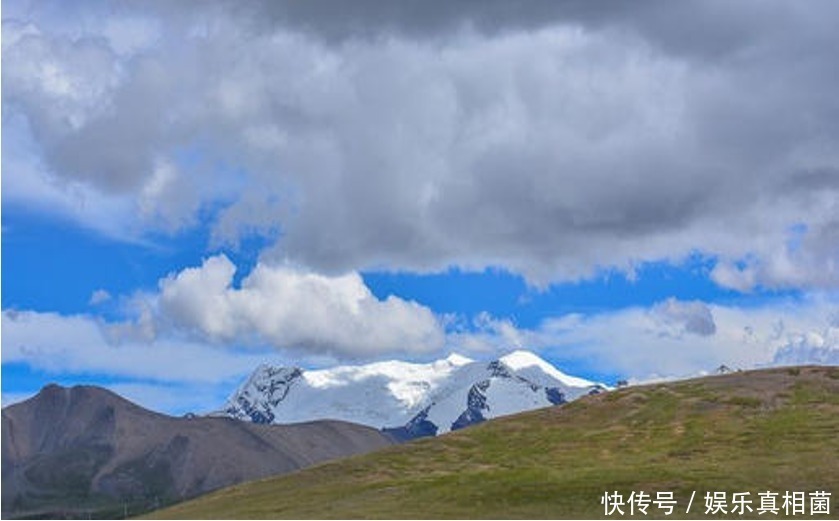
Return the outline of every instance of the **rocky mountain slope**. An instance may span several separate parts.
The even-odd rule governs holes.
[[[391,444],[390,438],[369,427],[337,421],[325,421],[283,426],[260,425],[223,418],[171,417],[148,411],[104,389],[85,386],[67,388],[51,385],[29,400],[6,407],[2,412],[2,516],[41,515],[51,517],[101,515],[112,517],[158,506],[246,480],[285,473],[323,461],[374,450]]]
[[[516,351],[491,362],[477,362],[456,354],[426,365],[395,361],[310,371],[297,368],[260,366],[239,388],[217,414],[254,422],[279,424],[328,418],[353,422],[384,429],[401,440],[448,432],[492,418],[562,403],[606,389],[603,385],[566,375],[530,351]]]

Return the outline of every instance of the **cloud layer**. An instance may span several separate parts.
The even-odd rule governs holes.
[[[520,328],[508,320],[483,315],[477,319],[473,331],[453,332],[448,335],[448,345],[468,352],[485,353],[518,347],[538,350],[561,363],[587,368],[593,372],[623,375],[638,380],[662,377],[686,377],[712,371],[721,364],[744,369],[781,365],[816,363],[835,364],[839,331],[836,320],[837,304],[829,299],[815,298],[804,301],[780,301],[760,306],[748,307],[681,301],[671,298],[647,308],[633,307],[595,314],[575,313],[547,318],[535,328]]]
[[[466,328],[450,327],[429,356],[441,356],[448,352],[458,352],[485,360],[517,348],[533,349],[558,362],[560,367],[574,366],[580,371],[639,379],[693,376],[722,364],[745,369],[775,365],[815,363],[836,364],[839,351],[839,326],[836,302],[818,298],[803,302],[778,302],[754,308],[669,300],[646,308],[635,307],[594,314],[570,314],[548,318],[535,328],[518,328],[512,321],[481,314]],[[286,333],[276,329],[261,330],[262,324],[289,324],[288,320],[270,306],[228,311],[230,316],[249,321],[254,330],[237,329],[229,322],[223,331],[229,343],[251,343],[258,334],[270,341],[275,333],[286,343],[291,335],[314,336],[318,341],[311,344],[289,342],[285,349],[266,351],[253,348],[240,350],[177,337],[188,329],[202,338],[223,333],[201,322],[207,315],[193,309],[155,339],[115,335],[113,329],[122,325],[85,315],[63,316],[58,314],[7,310],[2,313],[3,364],[19,363],[49,374],[108,375],[113,385],[122,385],[138,394],[146,388],[149,403],[163,403],[167,389],[203,389],[209,394],[205,400],[195,399],[190,404],[202,402],[207,409],[238,380],[267,360],[280,364],[311,366],[331,365],[341,358],[365,355],[380,358],[417,356],[406,343],[381,352],[359,351],[375,344],[368,339],[357,340],[360,347],[344,343],[329,351],[320,341],[350,342],[344,336],[332,340],[329,320],[293,326]],[[163,301],[171,284],[194,284],[197,276],[226,263],[217,257],[200,268],[185,271],[165,282],[159,298]],[[330,290],[322,293],[337,306],[331,309],[340,316],[347,299]],[[210,301],[224,292],[208,288],[201,298]],[[305,283],[295,273],[287,283]],[[380,315],[375,318],[387,322],[393,319]],[[205,304],[204,311],[218,304]],[[709,315],[715,331],[710,331]]]
[[[21,3],[4,10],[3,135],[21,146],[3,151],[3,170],[16,172],[3,200],[49,207],[113,235],[141,237],[150,231],[176,231],[202,224],[208,214],[215,243],[234,242],[253,232],[279,238],[265,259],[273,263],[287,259],[320,273],[338,274],[364,269],[440,270],[453,265],[469,268],[500,265],[539,283],[579,279],[606,267],[627,270],[649,260],[677,260],[697,252],[720,259],[712,277],[718,284],[747,292],[755,287],[834,288],[838,286],[839,102],[833,93],[837,78],[835,3],[646,3],[636,10],[578,2],[531,2],[513,11],[505,1],[476,6],[446,2],[360,2],[338,8],[332,2],[206,2],[198,13],[160,2],[69,7],[59,2]]]
[[[373,295],[357,273],[329,277],[284,266],[271,266],[260,264],[243,280],[239,288],[232,287],[236,267],[224,255],[208,258],[199,268],[188,268],[161,281],[159,294],[153,298],[159,319],[177,330],[186,330],[202,338],[227,343],[253,344],[295,349],[310,353],[322,353],[347,357],[366,357],[395,352],[412,353],[432,352],[442,347],[445,333],[431,310],[414,302],[409,302],[393,296],[380,300]]]
[[[121,342],[115,342],[108,329],[109,324],[88,315],[66,315],[31,311],[3,310],[2,315],[3,345],[2,363],[25,363],[31,367],[54,374],[104,374],[112,377],[169,382],[214,383],[233,380],[248,372],[265,359],[266,352],[240,352],[218,349],[196,342],[179,341],[172,338],[163,338],[153,341],[123,338]]]

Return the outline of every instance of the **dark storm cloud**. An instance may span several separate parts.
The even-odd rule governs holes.
[[[571,0],[463,0],[457,1],[433,0],[406,0],[395,2],[387,0],[364,0],[352,2],[282,0],[231,4],[231,11],[250,19],[255,26],[271,29],[279,25],[308,32],[336,42],[354,38],[372,38],[387,36],[433,39],[468,28],[490,37],[509,32],[537,30],[556,25],[574,25],[593,30],[616,29],[636,32],[654,45],[673,53],[715,59],[766,40],[780,37],[787,31],[808,22],[791,2],[727,1],[723,0],[674,2],[665,0],[648,0],[639,2]],[[827,2],[820,2],[819,10],[834,10]]]
[[[4,129],[32,139],[43,178],[81,184],[106,196],[135,200],[137,227],[178,229],[195,223],[200,208],[222,206],[211,224],[215,241],[236,241],[244,232],[280,235],[267,257],[287,258],[323,272],[371,268],[423,270],[494,265],[520,272],[539,284],[588,276],[603,268],[631,269],[648,260],[678,260],[695,252],[720,258],[713,275],[717,283],[745,290],[754,286],[833,287],[838,284],[836,234],[839,158],[839,104],[833,92],[839,80],[838,37],[833,26],[839,5],[831,2],[435,2],[327,2],[118,3],[19,3],[4,11],[3,81]],[[790,229],[801,235],[791,243]]]

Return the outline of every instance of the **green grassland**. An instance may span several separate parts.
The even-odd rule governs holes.
[[[151,514],[164,518],[604,518],[604,508],[599,501],[605,491],[618,491],[626,497],[633,491],[673,491],[679,503],[672,517],[707,518],[703,496],[707,491],[750,492],[754,509],[759,505],[758,491],[831,491],[830,514],[819,518],[839,519],[839,367],[802,367],[743,372],[665,384],[631,387],[581,399],[569,404],[498,419],[468,429],[310,468],[290,475],[234,486]],[[644,518],[664,518],[663,512],[652,506]],[[684,513],[693,490],[697,494],[689,515]],[[781,515],[760,515],[761,520],[785,516]],[[729,519],[739,518],[729,513],[718,517]],[[757,511],[746,517],[758,518]]]

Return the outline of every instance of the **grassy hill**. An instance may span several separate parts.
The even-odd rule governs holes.
[[[618,491],[626,497],[633,491],[673,491],[679,503],[673,517],[705,517],[705,492],[750,492],[754,510],[761,504],[758,492],[772,491],[783,495],[785,491],[829,491],[831,514],[820,518],[839,518],[839,368],[810,366],[734,373],[666,384],[633,387],[581,399],[567,405],[498,419],[465,430],[319,466],[285,476],[234,486],[152,514],[165,518],[595,518],[605,517],[600,500],[605,491]],[[645,517],[665,517],[653,504]],[[684,514],[692,491],[697,493],[689,515]],[[784,517],[767,514],[760,519]]]

